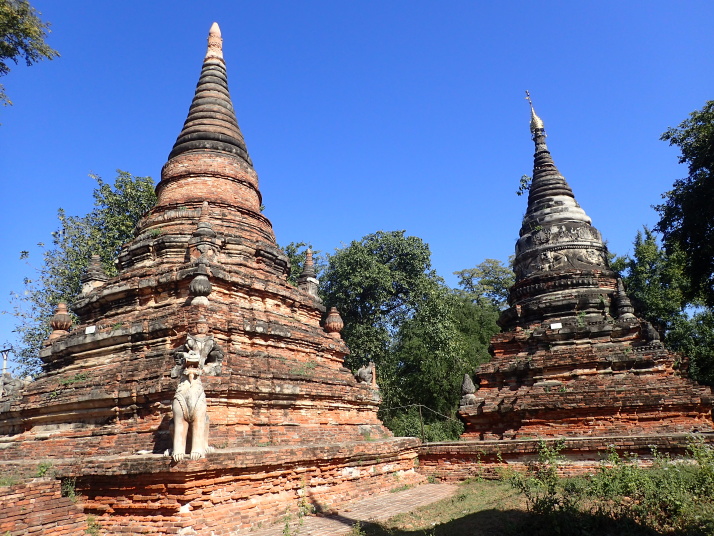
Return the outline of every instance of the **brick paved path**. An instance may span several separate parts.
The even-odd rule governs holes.
[[[338,510],[337,514],[323,517],[311,516],[305,517],[301,526],[295,523],[291,533],[300,536],[336,536],[346,534],[357,521],[364,522],[383,521],[401,513],[409,512],[421,506],[429,504],[453,495],[458,486],[450,484],[426,484],[403,491],[383,494],[347,504]],[[284,525],[277,524],[271,527],[250,532],[250,536],[282,536]]]

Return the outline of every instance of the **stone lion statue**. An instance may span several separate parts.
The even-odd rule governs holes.
[[[199,323],[199,335],[188,334],[186,343],[174,353],[175,365],[171,375],[180,379],[172,403],[173,418],[171,425],[173,448],[166,452],[176,462],[186,459],[187,455],[192,460],[200,459],[214,449],[208,445],[209,425],[206,398],[201,378],[204,373],[219,374],[223,357],[223,352],[214,340],[212,335],[208,335]],[[190,452],[186,452],[190,444]]]
[[[359,368],[355,376],[359,383],[368,383],[376,386],[376,371],[374,362],[370,361],[368,365],[363,366]]]

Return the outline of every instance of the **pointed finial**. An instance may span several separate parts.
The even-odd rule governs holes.
[[[213,57],[223,59],[222,46],[222,40],[220,28],[216,22],[214,22],[211,27],[209,31],[208,42],[208,48],[206,54],[206,58]]]
[[[302,275],[308,275],[314,277],[316,273],[314,266],[313,253],[310,247],[306,251],[306,256],[304,265]]]
[[[635,319],[634,309],[628,296],[626,293],[622,279],[618,277],[617,280],[617,291],[615,295],[615,300],[618,320],[628,320]]]
[[[526,99],[529,103],[531,109],[531,113],[530,128],[532,134],[535,135],[539,131],[544,131],[544,124],[542,120],[536,113],[534,109],[530,94],[528,90],[526,90]]]
[[[210,214],[208,201],[204,201],[202,205],[201,211],[196,229],[193,234],[193,237],[200,238],[215,238],[216,234],[212,227],[210,219]],[[208,252],[199,248],[202,252],[202,255]],[[213,251],[213,247],[209,249]]]
[[[205,222],[209,221],[209,205],[208,201],[203,201],[199,218],[199,222]]]
[[[316,278],[316,272],[313,259],[313,253],[310,247],[308,247],[302,272],[299,277],[297,283],[299,288],[303,290],[312,296],[319,302],[321,302],[318,293],[319,282]]]

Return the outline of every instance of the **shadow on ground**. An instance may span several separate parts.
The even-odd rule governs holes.
[[[390,529],[381,524],[361,523],[361,532],[366,536],[551,536],[658,536],[665,534],[669,536],[704,536],[712,534],[710,529],[693,528],[675,532],[659,532],[642,526],[629,519],[614,520],[606,517],[587,514],[559,514],[546,517],[518,510],[504,510],[490,509],[471,514],[427,529]],[[354,524],[355,520],[342,519],[345,524]]]

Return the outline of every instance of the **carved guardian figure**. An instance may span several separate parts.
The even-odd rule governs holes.
[[[376,387],[376,370],[374,362],[370,361],[368,365],[363,366],[359,368],[355,376],[359,384],[360,383],[370,384],[374,387]]]
[[[188,334],[186,343],[174,353],[175,364],[171,376],[180,378],[172,404],[173,415],[172,424],[173,448],[169,453],[176,462],[187,458],[187,447],[190,443],[190,451],[188,455],[192,460],[203,458],[209,452],[214,449],[208,445],[209,425],[206,398],[201,379],[202,374],[219,374],[224,354],[211,335],[206,334],[208,328],[203,318],[198,325],[199,336]]]

